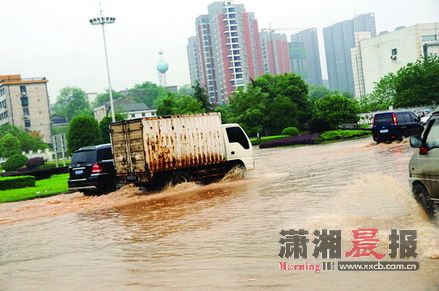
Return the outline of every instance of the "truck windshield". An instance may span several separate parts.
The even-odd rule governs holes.
[[[230,128],[226,128],[227,135],[230,143],[236,142],[240,144],[244,149],[248,149],[250,148],[247,137],[246,136],[244,132],[238,127],[228,127]]]

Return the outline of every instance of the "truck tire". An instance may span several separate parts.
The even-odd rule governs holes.
[[[173,186],[174,186],[178,184],[187,183],[191,181],[192,179],[192,178],[189,172],[184,170],[177,170],[179,171],[175,171],[172,173],[171,182]]]
[[[413,193],[415,197],[416,200],[424,210],[427,215],[430,219],[434,218],[438,210],[438,206],[432,201],[428,192],[423,185],[422,185],[418,183],[413,186]]]

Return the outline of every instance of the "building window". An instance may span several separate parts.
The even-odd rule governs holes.
[[[134,118],[135,118],[135,114],[131,114],[131,117]]]
[[[21,99],[22,107],[26,107],[29,106],[29,98],[27,96],[23,95],[20,99]]]
[[[23,108],[23,113],[24,117],[28,117],[29,115],[29,108]]]
[[[29,128],[31,125],[31,123],[29,119],[26,119],[24,120],[25,128]]]
[[[26,86],[24,85],[20,85],[20,91],[22,96],[27,95],[27,93]]]
[[[391,51],[392,56],[398,55],[397,54],[397,48],[393,48]]]

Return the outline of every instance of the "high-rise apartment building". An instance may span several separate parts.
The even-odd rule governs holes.
[[[291,72],[291,65],[290,61],[288,43],[287,36],[283,34],[275,33],[271,30],[267,31],[262,31],[260,34],[261,44],[263,63],[264,73],[276,75]]]
[[[197,39],[197,37],[193,36],[188,39],[187,50],[188,58],[190,73],[191,84],[194,85],[197,81],[199,82],[201,77],[199,76],[201,75],[200,68],[200,62],[199,45]]]
[[[329,87],[333,90],[346,91],[354,94],[354,86],[351,53],[351,48],[355,47],[355,32],[369,32],[372,37],[376,36],[376,32],[375,17],[373,13],[363,14],[348,20],[337,23],[323,29],[327,68],[329,81]]]
[[[29,131],[35,131],[40,133],[45,143],[51,143],[51,129],[50,120],[49,99],[47,87],[47,78],[21,78],[21,75],[0,75],[0,125],[5,124],[11,124]]]
[[[370,38],[366,36],[358,37],[357,46],[352,49],[352,59],[357,61],[353,63],[353,67],[355,86],[355,95],[358,99],[372,92],[376,83],[385,75],[389,73],[393,73],[409,63],[415,62],[419,59],[431,55],[439,56],[439,22],[418,24],[408,27],[399,27],[395,31],[382,33],[378,36]]]
[[[295,34],[291,35],[291,41],[289,45],[290,49],[290,55],[292,71],[302,76],[307,83],[315,85],[322,85],[322,76],[320,58],[319,47],[316,28],[312,28],[301,31]]]
[[[254,79],[263,74],[263,66],[257,20],[255,18],[253,13],[245,11],[243,4],[236,4],[232,2],[214,2],[208,6],[208,14],[197,17],[196,22],[196,27],[198,47],[199,60],[198,81],[206,88],[212,103],[223,103],[227,101],[229,96],[239,87],[249,83],[250,79]],[[195,62],[189,61],[191,71],[196,71],[193,67]]]

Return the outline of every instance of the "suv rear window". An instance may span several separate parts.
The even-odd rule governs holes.
[[[95,163],[96,161],[96,151],[94,150],[84,150],[86,151],[82,151],[76,152],[73,154],[71,163],[72,165],[88,163]]]
[[[111,148],[102,148],[104,149],[99,149],[97,152],[97,161],[99,162],[105,160],[109,160],[113,159]]]
[[[380,114],[375,114],[374,119],[374,123],[377,124],[388,124],[393,122],[393,120],[392,113],[382,113]]]

